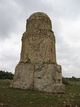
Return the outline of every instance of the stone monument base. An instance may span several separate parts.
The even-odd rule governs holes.
[[[34,64],[30,63],[22,63],[20,62],[16,67],[15,72],[14,79],[11,85],[11,87],[16,88],[25,89],[36,90],[45,92],[54,93],[63,93],[65,92],[65,88],[63,84],[62,83],[61,68],[61,66],[56,64],[50,63],[38,63]]]

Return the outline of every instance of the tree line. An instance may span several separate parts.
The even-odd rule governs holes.
[[[13,79],[13,75],[14,76],[11,72],[5,71],[0,70],[0,79]]]
[[[72,77],[68,78],[70,77],[62,77],[62,83],[66,85],[75,84],[76,83],[80,84],[80,78],[77,78],[73,76]]]

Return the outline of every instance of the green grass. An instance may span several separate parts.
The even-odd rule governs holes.
[[[11,80],[0,80],[0,107],[80,107],[80,85],[66,85],[65,88],[66,92],[65,90],[65,94],[53,94],[47,93],[31,90],[32,91],[28,90],[14,89],[9,87],[11,82]]]

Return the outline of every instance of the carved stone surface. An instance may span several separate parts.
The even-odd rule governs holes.
[[[52,30],[51,20],[50,19],[46,14],[41,12],[37,12],[37,13],[32,14],[27,21],[26,27],[26,31],[23,33],[22,40],[22,44],[21,55],[19,63],[16,67],[15,72],[14,79],[11,85],[11,87],[25,89],[32,89],[46,92],[63,93],[65,89],[63,84],[62,83],[62,79],[61,66],[56,63],[56,57],[55,42],[55,38],[54,34]]]
[[[22,46],[21,57],[20,61],[23,62],[39,63],[42,62],[49,62],[56,63],[55,45],[55,37],[51,29],[52,27],[50,18],[45,14],[43,13],[38,12],[40,13],[35,13],[32,15],[30,17],[27,21],[26,29],[26,33],[25,31],[22,38]]]

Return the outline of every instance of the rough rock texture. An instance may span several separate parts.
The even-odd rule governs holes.
[[[32,89],[46,92],[63,93],[65,89],[63,84],[62,83],[62,79],[61,66],[56,63],[56,57],[55,42],[55,38],[54,34],[52,30],[51,20],[50,19],[46,14],[41,12],[37,12],[37,13],[32,14],[27,21],[26,27],[26,31],[23,33],[22,42],[22,47],[20,61],[16,67],[15,72],[14,79],[11,85],[11,87],[25,89]]]
[[[47,92],[55,92],[55,93],[59,92],[57,93],[61,92],[59,93],[64,92],[64,86],[62,84],[61,73],[61,69],[56,69],[58,68],[56,67],[61,68],[59,65],[53,64],[37,64],[35,65],[34,80],[34,89],[37,90]],[[61,76],[58,76],[59,75]]]
[[[16,66],[15,71],[15,73],[13,83],[12,81],[11,87],[25,89],[33,89],[33,81],[34,77],[33,79],[34,73],[34,66],[32,64],[28,63],[20,63]]]
[[[51,22],[49,18],[46,14],[42,13],[34,13],[34,14],[30,16],[30,17],[27,21],[26,29],[26,33],[25,31],[22,38],[22,46],[21,57],[20,61],[23,62],[39,63],[42,62],[51,62],[56,63],[55,45],[55,37],[52,31],[51,30],[52,27]]]

